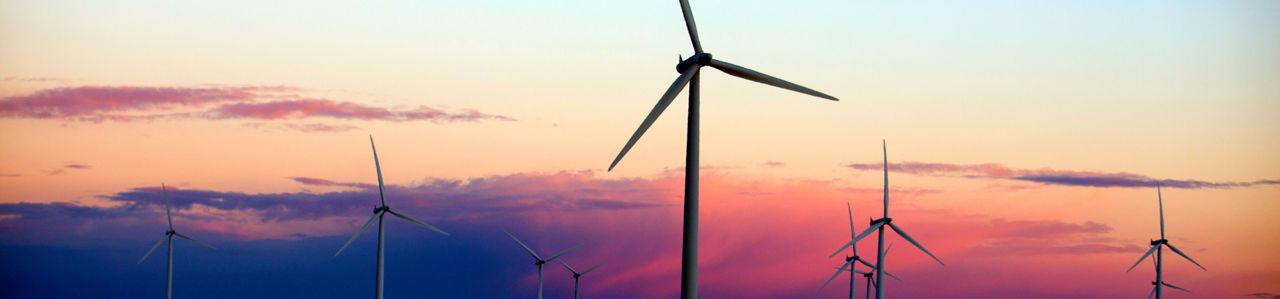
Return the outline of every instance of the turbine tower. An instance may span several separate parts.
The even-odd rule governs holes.
[[[436,227],[395,211],[388,206],[385,200],[385,190],[378,157],[372,136],[370,134],[370,142],[373,153],[378,182],[379,200],[380,205],[373,208],[373,214],[359,230],[336,252],[334,256],[338,256],[376,220],[378,224],[378,230],[376,266],[376,277],[375,298],[379,299],[383,298],[384,280],[384,249],[385,235],[384,218],[388,214],[447,236],[449,234]]]
[[[1147,298],[1154,297],[1158,299],[1162,298],[1163,292],[1162,287],[1168,287],[1186,292],[1191,292],[1188,290],[1165,282],[1162,275],[1163,263],[1162,257],[1163,247],[1167,247],[1175,253],[1186,259],[1203,270],[1207,270],[1200,264],[1168,242],[1165,236],[1165,225],[1163,213],[1162,194],[1161,189],[1159,184],[1157,184],[1160,230],[1161,239],[1150,241],[1150,247],[1140,258],[1136,263],[1125,272],[1129,272],[1154,252],[1156,253],[1154,261],[1156,277],[1152,283],[1153,287]]]
[[[597,264],[593,266],[582,272],[579,272],[564,261],[564,259],[558,259],[557,261],[561,263],[565,268],[571,272],[574,279],[574,299],[578,299],[580,291],[579,285],[581,276],[582,276],[593,271],[602,264]]]
[[[867,236],[874,231],[878,231],[877,256],[877,261],[875,269],[876,278],[885,277],[885,265],[884,246],[885,226],[888,226],[894,232],[917,248],[935,260],[941,265],[945,266],[944,263],[907,234],[904,230],[892,222],[894,220],[889,217],[889,197],[888,176],[887,145],[882,140],[882,149],[884,153],[884,177],[883,218],[872,220],[868,228],[856,236],[848,243],[836,250],[831,256],[833,257],[846,247],[850,247],[857,241]],[[876,299],[883,299],[884,295],[883,288],[883,279],[875,279]]]
[[[844,264],[836,268],[837,270],[819,289],[823,288],[838,276],[841,272],[850,272],[849,299],[855,298],[855,283],[857,274],[870,275],[870,273],[856,270],[856,266],[855,261],[875,270],[875,266],[866,261],[857,254],[856,240],[853,245],[850,246],[852,250],[852,256],[846,256]],[[854,227],[853,218],[851,211],[851,204],[847,203],[851,240],[856,237],[857,232]],[[868,284],[868,288],[871,286]],[[887,274],[891,276],[892,274]]]
[[[702,67],[709,66],[733,76],[834,101],[839,100],[829,95],[768,75],[733,64],[712,58],[712,54],[704,52],[699,40],[695,22],[687,0],[679,0],[684,20],[695,54],[675,65],[680,74],[669,87],[651,111],[618,154],[609,167],[610,172],[683,89],[689,85],[689,105],[686,148],[684,202],[681,273],[681,298],[689,299],[697,297],[697,264],[699,149],[700,82],[699,72]]]
[[[180,233],[175,230],[173,226],[173,220],[171,215],[169,201],[167,197],[167,188],[162,183],[162,195],[165,200],[165,209],[168,225],[168,229],[165,233],[165,237],[155,243],[137,263],[140,264],[144,261],[163,243],[167,243],[166,289],[166,298],[172,298],[173,272],[173,241],[175,237],[187,240],[212,249],[217,249],[208,244]]]
[[[542,271],[545,263],[556,260],[560,257],[576,248],[576,246],[568,248],[554,254],[547,258],[543,258],[523,242],[508,231],[503,231],[520,245],[524,249],[535,259],[535,264],[537,268],[537,281],[538,287],[537,298],[541,299],[543,294],[543,280]],[[575,283],[577,278],[575,274]]]

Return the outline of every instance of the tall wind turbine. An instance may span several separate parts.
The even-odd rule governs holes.
[[[384,244],[385,240],[384,219],[387,214],[403,219],[416,225],[421,226],[447,236],[447,233],[434,226],[395,211],[388,206],[385,200],[385,190],[378,157],[372,136],[370,136],[370,142],[373,153],[378,182],[379,200],[380,205],[373,208],[373,214],[366,222],[335,254],[335,257],[339,255],[376,220],[378,224],[378,231],[376,263],[376,285],[375,298],[382,299],[384,294]]]
[[[866,261],[857,254],[857,249],[856,242],[852,239],[856,237],[857,231],[855,230],[851,211],[851,204],[847,203],[850,234],[851,240],[854,244],[849,247],[852,249],[852,256],[845,257],[846,262],[836,269],[838,270],[819,288],[823,288],[838,276],[841,272],[850,272],[849,298],[852,299],[855,297],[855,283],[857,274],[870,275],[870,273],[856,270],[856,261],[874,270],[875,266]],[[871,286],[868,284],[868,288]]]
[[[681,298],[697,298],[697,264],[699,149],[699,109],[700,85],[699,72],[702,67],[709,66],[733,76],[834,101],[839,100],[832,96],[771,76],[733,64],[712,58],[712,54],[704,52],[701,46],[692,12],[688,0],[679,0],[684,20],[695,54],[675,65],[679,75],[662,96],[654,107],[618,154],[609,167],[610,172],[687,85],[689,86],[689,105],[686,148],[684,202],[681,277]]]
[[[523,242],[508,231],[503,231],[510,236],[514,240],[534,258],[537,269],[538,276],[537,277],[538,289],[537,298],[541,299],[543,292],[543,278],[542,271],[545,263],[556,260],[560,257],[576,248],[576,246],[565,249],[546,258],[543,258]],[[576,276],[575,281],[576,283]],[[576,286],[575,291],[576,293]]]
[[[162,195],[165,200],[165,209],[168,225],[168,229],[165,233],[165,237],[155,243],[137,263],[140,264],[144,261],[163,243],[167,243],[167,248],[166,289],[166,298],[172,298],[172,288],[173,282],[172,278],[173,272],[173,241],[175,237],[187,240],[212,249],[217,249],[208,244],[180,233],[175,230],[173,226],[173,220],[171,215],[169,201],[167,197],[167,188],[162,183]]]
[[[1163,247],[1167,247],[1175,253],[1186,259],[1203,270],[1207,270],[1197,262],[1168,242],[1165,236],[1165,223],[1163,213],[1162,194],[1159,183],[1157,184],[1160,230],[1161,239],[1150,241],[1150,247],[1140,258],[1136,263],[1125,272],[1129,272],[1154,252],[1156,253],[1154,261],[1156,276],[1155,281],[1152,282],[1153,288],[1147,297],[1149,298],[1153,296],[1158,299],[1162,297],[1163,292],[1162,287],[1168,287],[1187,292],[1191,291],[1175,286],[1164,281],[1162,274],[1163,262],[1162,257]]]
[[[904,230],[892,222],[894,220],[889,217],[889,195],[888,178],[887,145],[882,140],[882,147],[884,154],[884,178],[883,217],[870,222],[870,226],[865,230],[853,238],[850,242],[836,250],[831,256],[833,257],[846,247],[850,247],[857,241],[865,237],[874,231],[878,231],[877,258],[876,268],[874,268],[877,278],[885,276],[885,266],[884,245],[885,225],[890,228],[901,237],[932,258],[941,265],[946,266],[943,262],[935,256],[907,234]],[[883,279],[877,279],[875,283],[877,299],[883,299],[884,295],[883,288]]]
[[[579,297],[580,289],[579,285],[581,276],[582,276],[593,271],[602,264],[597,264],[581,272],[579,272],[563,260],[565,259],[558,259],[557,261],[559,262],[568,270],[573,274],[574,282],[574,299],[578,299]]]

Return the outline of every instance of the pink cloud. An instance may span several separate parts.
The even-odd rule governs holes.
[[[93,116],[111,112],[124,112],[177,107],[197,107],[215,103],[247,101],[259,98],[263,92],[275,92],[289,90],[285,87],[202,87],[198,88],[166,87],[93,86],[65,87],[41,90],[25,96],[10,97],[0,102],[0,116],[47,119],[54,118],[68,118]]]
[[[339,102],[323,99],[305,99],[254,103],[240,103],[224,105],[215,109],[212,114],[219,118],[244,118],[272,120],[277,119],[292,119],[316,117],[327,117],[341,119],[374,120],[405,121],[424,120],[440,122],[446,122],[488,120],[514,120],[504,116],[484,114],[474,110],[468,110],[452,113],[439,109],[423,106],[409,110],[394,110],[347,102]]]
[[[278,120],[328,118],[342,120],[395,121],[470,122],[487,120],[514,121],[512,117],[483,113],[473,109],[460,109],[452,111],[426,106],[407,109],[393,109],[321,98],[296,98],[299,88],[279,86],[195,87],[81,86],[40,90],[28,95],[9,97],[0,102],[0,117],[73,120],[91,122],[113,121],[117,122],[150,121],[161,119],[233,119]],[[358,127],[342,124],[285,124],[282,128],[311,132],[331,132],[351,130]],[[197,111],[180,111],[185,108]]]
[[[1160,179],[1138,174],[1122,172],[1108,172],[1043,169],[1016,169],[998,164],[957,164],[914,162],[890,163],[888,169],[893,172],[928,176],[997,179],[1005,179],[1037,183],[1047,185],[1079,186],[1109,188],[1148,188],[1160,185],[1170,188],[1185,188],[1189,189],[1210,188],[1243,188],[1272,185],[1280,185],[1280,180],[1229,181],[1221,182],[1187,179]],[[844,166],[853,169],[863,171],[881,171],[884,163],[853,163]]]

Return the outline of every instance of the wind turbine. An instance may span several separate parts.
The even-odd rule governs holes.
[[[874,270],[875,266],[861,258],[857,253],[856,240],[851,247],[853,256],[847,256],[844,264],[836,268],[837,270],[819,289],[823,288],[838,276],[841,272],[850,272],[850,278],[849,295],[850,299],[854,299],[856,274],[861,274],[865,275],[869,278],[870,273],[856,270],[856,261]],[[851,240],[856,237],[857,230],[855,230],[851,211],[851,204],[847,203],[848,213],[849,217],[850,233]],[[885,273],[892,277],[893,274]],[[868,283],[868,288],[871,286]]]
[[[580,277],[584,275],[593,271],[602,264],[597,264],[593,266],[582,272],[579,272],[566,263],[563,258],[556,260],[559,262],[568,270],[573,274],[574,282],[574,299],[579,299],[579,293],[580,289],[579,287]]]
[[[882,140],[882,147],[884,154],[884,178],[883,217],[870,222],[870,227],[857,235],[848,243],[836,250],[831,256],[833,257],[846,247],[850,247],[857,241],[865,237],[874,231],[878,231],[877,258],[876,268],[874,268],[876,277],[883,277],[885,273],[884,270],[885,266],[884,245],[885,226],[891,228],[894,232],[932,258],[941,265],[945,266],[945,264],[911,237],[902,229],[891,221],[894,221],[889,216],[889,199],[887,149],[887,145]],[[883,299],[883,279],[877,279],[875,283],[877,299]]]
[[[834,101],[839,100],[829,95],[768,75],[733,64],[712,58],[712,54],[704,52],[701,46],[693,16],[687,0],[680,0],[684,21],[695,53],[687,59],[681,61],[675,66],[679,75],[666,91],[624,146],[609,167],[610,172],[687,85],[689,86],[689,108],[687,129],[682,251],[681,298],[697,298],[697,260],[699,149],[699,109],[700,85],[699,72],[702,67],[709,66],[733,76]]]
[[[538,276],[538,293],[537,298],[541,299],[543,291],[543,280],[542,271],[545,263],[556,260],[560,257],[576,248],[576,246],[568,248],[554,254],[547,258],[543,258],[523,242],[508,231],[503,231],[510,236],[514,240],[534,258],[537,269]],[[577,279],[575,274],[575,284]],[[576,286],[575,291],[576,293]]]
[[[162,195],[165,200],[165,209],[168,225],[168,229],[165,233],[165,237],[155,243],[137,263],[140,264],[144,261],[163,243],[167,243],[167,251],[166,282],[166,298],[172,298],[172,288],[173,282],[172,278],[173,272],[173,241],[175,237],[187,240],[212,249],[217,249],[208,244],[180,233],[175,230],[173,226],[173,220],[171,215],[169,201],[167,197],[167,188],[162,183]]]
[[[874,286],[873,277],[874,273],[861,271],[857,270],[853,270],[842,268],[837,268],[837,274],[841,272],[850,272],[862,275],[866,280],[866,293],[864,298],[871,298],[870,290]],[[902,280],[893,275],[886,271],[885,274],[889,277],[895,280],[901,281]],[[890,243],[890,244],[885,250],[885,257],[887,255],[893,246],[894,243]]]
[[[379,299],[383,298],[384,280],[384,244],[385,240],[384,219],[387,214],[389,214],[419,226],[421,226],[447,236],[449,234],[436,227],[393,210],[388,206],[385,200],[385,190],[378,157],[372,136],[370,134],[370,142],[373,153],[378,182],[379,200],[380,205],[373,208],[373,214],[359,230],[336,252],[334,256],[338,256],[376,220],[378,224],[378,236],[376,266],[376,285],[375,298]]]
[[[1162,196],[1161,187],[1157,184],[1160,230],[1161,239],[1150,241],[1150,247],[1140,258],[1136,263],[1125,272],[1129,272],[1154,252],[1156,253],[1154,261],[1155,265],[1156,278],[1152,283],[1153,287],[1147,298],[1149,298],[1153,296],[1158,299],[1162,298],[1163,291],[1161,287],[1168,287],[1186,292],[1190,292],[1189,290],[1164,282],[1162,274],[1163,262],[1162,257],[1163,247],[1167,247],[1175,253],[1183,257],[1203,270],[1207,270],[1197,262],[1168,242],[1165,236],[1165,224],[1163,212]]]

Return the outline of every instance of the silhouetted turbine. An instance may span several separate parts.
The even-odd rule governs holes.
[[[574,298],[577,299],[579,298],[580,288],[580,280],[581,276],[585,275],[593,271],[598,268],[602,264],[597,264],[581,272],[579,272],[563,260],[565,259],[558,259],[557,261],[561,263],[565,268],[571,272],[574,279]]]
[[[697,298],[697,253],[698,207],[699,127],[699,105],[700,87],[699,72],[702,67],[709,66],[731,75],[756,82],[835,101],[835,97],[771,76],[733,64],[712,58],[712,55],[703,51],[699,40],[695,22],[687,0],[679,0],[683,16],[695,53],[689,58],[678,63],[675,70],[680,74],[670,86],[609,166],[611,171],[661,114],[672,102],[685,86],[689,85],[689,107],[686,150],[683,228],[681,274],[681,298]]]
[[[1165,230],[1161,189],[1159,184],[1157,184],[1160,230],[1161,239],[1150,241],[1150,248],[1125,272],[1129,272],[1154,252],[1156,253],[1155,262],[1156,279],[1152,283],[1153,287],[1147,298],[1154,297],[1158,299],[1162,298],[1163,291],[1162,287],[1168,287],[1186,292],[1190,292],[1189,290],[1170,284],[1164,281],[1162,275],[1162,270],[1163,264],[1162,255],[1163,247],[1167,247],[1175,253],[1181,256],[1194,264],[1203,270],[1207,270],[1197,262],[1168,242],[1165,236]]]
[[[507,234],[532,256],[535,260],[535,264],[537,268],[537,281],[538,287],[537,298],[541,299],[543,294],[543,278],[542,271],[545,263],[556,260],[560,257],[576,248],[577,246],[568,248],[554,254],[547,258],[543,258],[523,242],[508,231],[503,230]]]
[[[379,197],[379,206],[374,207],[373,214],[366,222],[335,254],[335,257],[339,255],[373,223],[376,218],[378,225],[378,230],[375,286],[375,298],[379,299],[383,298],[384,280],[384,246],[385,238],[384,221],[385,215],[389,214],[419,226],[421,226],[447,236],[449,234],[436,227],[395,211],[388,206],[385,200],[385,196],[383,179],[380,168],[380,164],[372,136],[369,137],[375,163],[375,168],[377,173]]]
[[[857,232],[854,227],[851,209],[851,204],[847,203],[848,216],[849,222],[849,229],[851,240],[854,244],[850,246],[853,255],[845,258],[845,263],[835,269],[838,269],[820,288],[824,288],[841,273],[846,271],[850,272],[849,298],[853,299],[855,296],[855,288],[856,274],[871,274],[869,273],[856,270],[856,266],[855,261],[864,265],[874,270],[875,266],[866,261],[857,254],[856,240],[852,239],[856,237]],[[891,277],[893,274],[885,273]]]
[[[878,231],[877,256],[877,261],[875,269],[877,278],[885,276],[884,270],[885,266],[884,247],[884,227],[887,226],[892,229],[895,233],[932,258],[940,264],[945,266],[945,264],[916,241],[907,234],[904,230],[893,223],[893,219],[889,217],[889,196],[887,150],[887,145],[882,140],[882,148],[884,152],[884,177],[883,218],[871,221],[870,227],[865,230],[856,236],[848,243],[836,250],[831,256],[835,256],[846,247],[850,247],[857,241],[865,237],[874,231]],[[883,279],[876,279],[876,299],[883,299],[884,294],[883,289]]]
[[[137,263],[140,264],[144,261],[163,243],[167,243],[167,251],[166,282],[166,298],[172,298],[173,272],[173,243],[174,237],[187,240],[212,249],[217,249],[213,246],[180,233],[175,230],[173,226],[173,220],[171,215],[169,201],[167,197],[167,189],[162,183],[162,195],[165,200],[165,209],[168,225],[168,229],[165,233],[165,237],[155,243]]]

